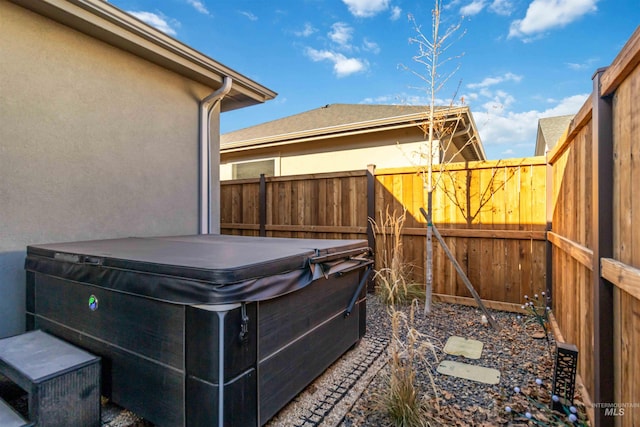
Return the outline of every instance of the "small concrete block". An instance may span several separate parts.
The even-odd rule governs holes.
[[[498,384],[500,380],[500,372],[495,369],[452,361],[443,361],[437,366],[437,371],[442,374],[453,376],[487,384]]]
[[[480,341],[457,336],[450,336],[443,350],[447,354],[463,356],[470,359],[480,359],[483,347],[483,343]]]

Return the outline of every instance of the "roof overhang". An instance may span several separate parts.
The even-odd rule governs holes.
[[[386,131],[405,128],[415,128],[421,123],[428,121],[428,111],[415,113],[373,120],[307,130],[285,134],[272,135],[246,140],[230,142],[223,142],[221,146],[221,154],[246,151],[255,149],[279,146],[368,133]],[[472,160],[486,160],[486,156],[472,115],[468,107],[456,107],[436,110],[434,120],[443,123],[448,123],[452,133],[452,141],[457,151],[464,152],[465,158]]]
[[[275,92],[178,41],[110,4],[101,0],[11,0],[12,2],[111,45],[124,50],[209,87],[213,90],[220,88],[226,75],[233,80],[232,90],[222,101],[222,111],[228,111],[264,102],[275,97]]]
[[[538,121],[537,133],[536,138],[536,142],[534,154],[536,156],[545,155],[549,148],[547,145],[540,125],[540,121]]]

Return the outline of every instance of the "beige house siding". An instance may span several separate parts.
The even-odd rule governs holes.
[[[276,176],[294,175],[298,174],[331,172],[366,169],[368,164],[373,164],[381,168],[400,167],[408,165],[413,152],[421,149],[421,143],[408,143],[401,146],[388,146],[369,148],[359,148],[343,149],[332,152],[327,152],[303,154],[288,154],[280,152],[274,154],[270,154],[265,158],[274,159],[276,171]],[[233,163],[221,163],[221,180],[233,179],[232,167]]]
[[[329,104],[322,107],[224,134],[221,138],[221,179],[226,180],[241,177],[258,178],[261,161],[271,161],[276,175],[283,175],[360,170],[372,164],[379,168],[387,168],[425,165],[427,161],[427,138],[420,124],[425,120],[424,106],[371,105],[351,104]],[[447,147],[442,147],[435,141],[432,155],[435,163],[439,162],[484,160],[485,154],[470,111],[467,106],[453,109],[438,108],[438,120],[447,122]],[[242,169],[242,177],[237,172]]]
[[[427,153],[426,141],[422,140],[419,132],[410,127],[391,131],[345,136],[296,144],[282,145],[221,154],[221,180],[233,180],[233,163],[255,161],[266,159],[274,159],[276,168],[276,176],[293,175],[297,174],[331,172],[365,169],[371,164],[379,168],[389,168],[425,164],[425,157],[421,159],[419,153]],[[434,162],[438,164],[439,156],[434,154]]]
[[[24,330],[24,253],[28,244],[136,236],[194,234],[198,232],[199,198],[199,102],[215,89],[174,72],[15,4],[0,0],[0,199],[0,312],[0,338]],[[212,134],[219,131],[218,106],[213,117]]]

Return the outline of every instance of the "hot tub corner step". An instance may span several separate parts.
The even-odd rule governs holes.
[[[0,339],[0,372],[28,393],[29,405],[29,419],[36,425],[46,427],[71,425],[100,426],[100,358],[40,330],[37,330],[6,338]],[[0,407],[3,415],[10,413]]]
[[[16,411],[0,397],[0,426],[7,427],[30,427],[34,425],[34,424],[26,420]]]

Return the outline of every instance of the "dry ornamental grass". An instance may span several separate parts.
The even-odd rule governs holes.
[[[346,415],[341,425],[345,427],[432,426],[560,425],[585,425],[585,408],[578,393],[574,401],[578,422],[574,424],[569,419],[570,413],[561,414],[549,410],[553,375],[555,342],[551,333],[548,341],[531,337],[541,329],[529,318],[512,313],[490,310],[503,329],[497,332],[481,321],[483,312],[475,307],[434,302],[432,314],[428,316],[416,315],[411,326],[415,331],[407,335],[407,329],[397,328],[388,313],[388,309],[377,296],[369,296],[368,301],[368,335],[373,336],[387,336],[403,340],[404,344],[398,347],[390,346],[387,366],[373,379],[357,402]],[[491,385],[441,374],[435,369],[442,360],[454,361],[496,369],[501,373],[499,384]],[[480,359],[476,360],[444,353],[442,349],[450,336],[459,336],[481,341],[484,345]],[[397,403],[390,404],[394,393],[401,398],[395,401],[419,402],[420,417],[398,416]],[[389,378],[393,378],[393,370],[397,370],[397,375],[413,382],[413,392],[390,392]],[[413,311],[420,312],[418,308],[411,306],[395,307],[395,318],[409,319]],[[408,343],[413,343],[412,367],[408,365],[410,357],[398,357]]]

